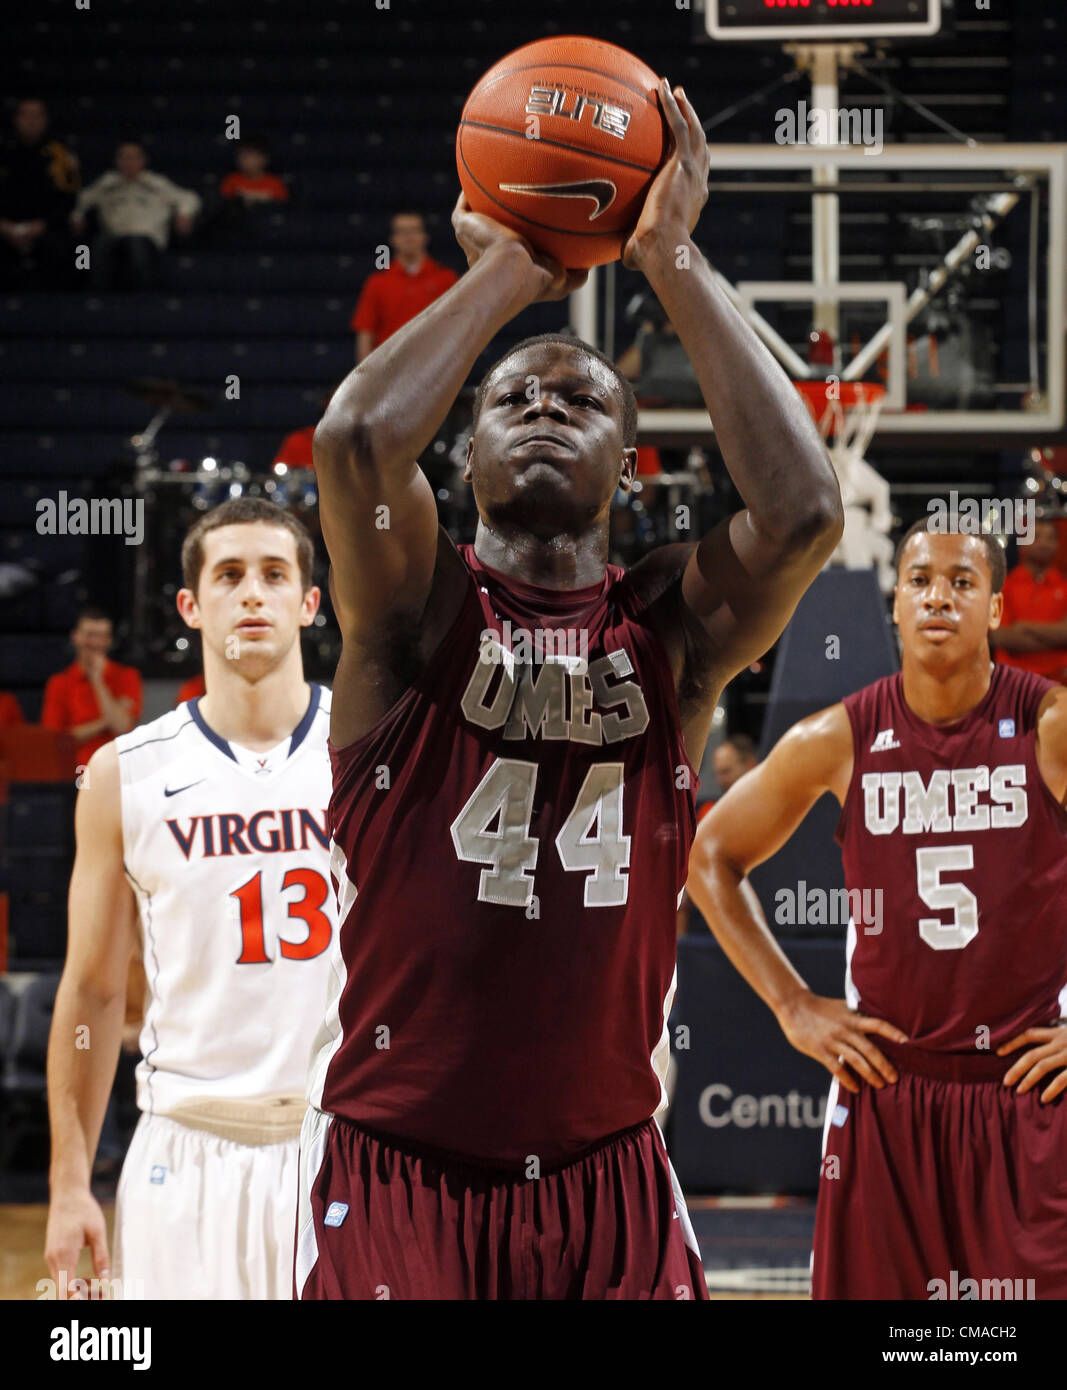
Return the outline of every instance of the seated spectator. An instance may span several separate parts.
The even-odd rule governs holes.
[[[77,764],[84,766],[95,751],[116,736],[133,728],[140,718],[143,698],[141,677],[136,670],[109,660],[107,654],[114,638],[111,618],[101,609],[86,607],[80,614],[70,636],[76,659],[69,667],[49,678],[45,686],[41,722],[44,727],[70,733],[77,742]]]
[[[49,134],[49,114],[45,102],[35,97],[18,101],[12,117],[12,132],[0,142],[0,289],[15,290],[39,288],[70,289],[75,277],[73,245],[67,222],[81,183],[77,156]]]
[[[628,317],[639,319],[639,330],[633,342],[617,359],[618,370],[632,382],[639,405],[650,407],[704,408],[703,397],[691,364],[674,327],[652,293],[635,298],[627,310]]]
[[[236,170],[229,173],[222,181],[219,191],[222,198],[240,200],[246,205],[254,204],[287,202],[290,196],[288,186],[280,177],[267,171],[271,155],[262,139],[249,137],[241,140],[237,145],[235,152]]]
[[[0,727],[8,727],[20,725],[26,722],[20,703],[14,694],[5,691],[0,693]]]
[[[92,287],[106,291],[121,286],[137,290],[156,288],[161,281],[161,259],[168,246],[172,219],[175,231],[182,236],[189,236],[202,201],[195,191],[180,188],[164,176],[148,169],[144,147],[135,141],[125,141],[117,147],[115,169],[104,174],[79,194],[71,221],[76,233],[85,231],[87,211],[96,210],[100,229],[91,247]]]
[[[1067,683],[1067,577],[1055,564],[1059,546],[1059,532],[1054,520],[1037,521],[1031,544],[1019,547],[1020,562],[1007,575],[1003,591],[1003,609],[1001,627],[989,633],[997,662],[1016,666],[1061,683]]]
[[[365,281],[351,319],[351,327],[356,334],[356,362],[360,362],[392,334],[420,313],[459,279],[453,270],[437,262],[427,254],[428,236],[422,215],[418,212],[402,211],[393,215],[390,226],[390,255],[388,267],[372,273]]]

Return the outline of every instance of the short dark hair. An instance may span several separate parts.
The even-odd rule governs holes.
[[[111,623],[114,627],[114,621],[111,614],[101,607],[96,605],[84,605],[78,610],[73,627],[77,628],[83,621],[105,621]]]
[[[991,587],[994,594],[1000,593],[1004,585],[1007,568],[1004,547],[994,534],[987,532],[980,532],[973,536],[983,543],[991,573]],[[898,577],[903,553],[907,544],[914,535],[930,531],[931,515],[919,519],[911,525],[898,542],[894,558],[894,570]],[[942,531],[936,531],[932,534],[947,534]],[[970,531],[957,534],[971,535]]]
[[[477,422],[481,412],[489,382],[500,367],[512,357],[528,348],[545,344],[557,343],[564,344],[599,361],[611,371],[619,385],[623,399],[623,444],[627,448],[636,446],[638,407],[632,385],[622,374],[616,365],[607,355],[578,337],[563,333],[545,333],[528,337],[518,342],[493,363],[483,377],[476,390],[473,408],[473,422]]]
[[[238,149],[249,149],[254,150],[262,155],[266,158],[270,159],[270,149],[264,137],[257,134],[242,137],[238,143]]]
[[[758,761],[758,751],[754,740],[748,735],[744,733],[735,733],[724,738],[720,746],[727,746],[732,747],[739,757],[750,760],[754,762]]]
[[[182,543],[181,563],[184,586],[196,594],[204,562],[203,539],[209,533],[224,526],[260,523],[283,527],[291,532],[295,541],[302,584],[305,593],[312,585],[314,547],[310,534],[300,520],[278,504],[262,498],[240,497],[226,501],[205,514],[190,527]]]

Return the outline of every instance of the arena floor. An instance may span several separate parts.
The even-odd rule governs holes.
[[[755,1199],[691,1198],[690,1211],[703,1255],[710,1296],[714,1300],[806,1300],[807,1259],[813,1210],[812,1203],[771,1197]],[[49,1276],[43,1255],[48,1206],[37,1202],[0,1204],[0,1300],[23,1300],[37,1298],[36,1282]],[[92,1271],[85,1251],[78,1273],[87,1278]],[[105,1203],[110,1238],[113,1226],[114,1202]]]

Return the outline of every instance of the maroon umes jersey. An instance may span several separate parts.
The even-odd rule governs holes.
[[[335,786],[330,808],[344,975],[320,1042],[309,1093],[313,1105],[375,1131],[499,1167],[522,1166],[531,1154],[554,1165],[651,1116],[663,1097],[656,1064],[666,1060],[666,1012],[674,978],[676,909],[695,827],[696,775],[685,754],[668,657],[627,574],[613,565],[595,586],[562,592],[519,582],[480,564],[472,546],[461,546],[471,585],[454,624],[427,668],[372,731],[343,749],[331,748]]]
[[[919,719],[905,703],[901,674],[883,678],[843,700],[853,732],[854,769],[837,830],[853,912],[849,932],[850,1001],[864,1012],[898,1025],[918,1047],[953,1052],[991,1051],[1026,1027],[1050,1025],[1060,1017],[1058,998],[1067,981],[1067,816],[1041,776],[1035,751],[1038,707],[1054,683],[1018,669],[996,665],[986,697],[964,719],[939,727]]]

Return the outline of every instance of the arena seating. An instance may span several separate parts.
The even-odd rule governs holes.
[[[175,377],[212,397],[210,413],[171,420],[159,438],[163,458],[239,460],[262,470],[285,433],[315,421],[321,397],[354,361],[349,315],[393,209],[414,206],[426,211],[434,256],[462,269],[448,221],[457,186],[453,154],[454,128],[466,92],[491,60],[531,37],[524,11],[485,0],[481,19],[456,27],[448,0],[355,10],[343,0],[304,0],[297,19],[281,0],[197,0],[176,8],[159,0],[115,0],[106,22],[83,26],[74,52],[66,0],[44,0],[5,26],[16,89],[48,99],[55,133],[78,153],[87,182],[109,167],[120,136],[144,141],[153,167],[211,200],[232,161],[225,121],[239,115],[244,132],[263,133],[293,194],[290,207],[259,216],[246,244],[219,244],[207,231],[175,246],[167,260],[165,290],[147,295],[61,293],[5,298],[6,343],[0,344],[0,415],[7,425],[0,502],[0,573],[11,567],[0,597],[0,688],[15,689],[29,718],[37,717],[42,680],[65,662],[64,637],[86,581],[82,538],[37,535],[36,502],[62,488],[77,496],[130,475],[129,436],[145,425],[152,411],[123,388],[135,376]],[[1021,14],[1012,22],[960,12],[952,45],[917,44],[869,59],[872,69],[983,141],[1059,138],[1067,19]],[[734,50],[692,42],[693,13],[640,0],[614,0],[611,35],[686,86],[700,113],[710,117],[787,70],[788,60],[772,47],[747,50],[742,72]],[[776,207],[754,196],[717,221],[713,202],[701,230],[717,264],[732,278],[810,278],[810,208],[802,196]],[[909,238],[899,219],[873,200],[843,226],[842,273],[847,278],[918,272],[937,252]],[[1018,461],[995,453],[949,458],[879,449],[878,465],[906,490],[966,477],[996,481]],[[984,279],[979,303],[999,332],[1007,370],[1024,349],[1024,306],[1020,246],[1015,268]],[[714,127],[711,140],[765,141],[776,96]],[[530,310],[501,334],[492,355],[523,334],[562,326],[566,307],[548,304]],[[885,100],[886,136],[894,140],[929,140],[931,130],[913,111]],[[620,269],[613,326],[618,351],[634,332],[621,315],[641,278]],[[568,6],[545,0],[538,23],[568,31]],[[223,399],[223,379],[234,371],[242,378],[239,400]],[[842,101],[871,88],[849,76]],[[802,348],[802,316],[786,322]]]

